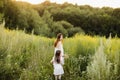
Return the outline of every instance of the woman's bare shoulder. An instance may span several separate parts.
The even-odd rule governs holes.
[[[57,42],[61,44],[62,44],[62,41]]]

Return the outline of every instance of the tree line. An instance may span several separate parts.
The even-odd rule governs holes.
[[[116,36],[120,37],[120,8],[114,8],[106,7],[100,8],[92,7],[88,5],[81,6],[76,4],[75,5],[68,3],[61,4],[53,3],[46,1],[40,4],[34,5],[24,2],[18,2],[9,0],[3,0],[3,3],[6,1],[5,5],[3,6],[1,3],[2,1],[0,1],[0,12],[4,14],[5,24],[6,27],[10,29],[16,29],[16,28],[20,29],[25,30],[26,33],[31,33],[33,30],[34,34],[48,37],[52,37],[56,36],[56,34],[60,32],[64,34],[67,37],[71,37],[75,35],[76,33],[80,34],[97,35],[109,37],[110,32],[112,36]]]

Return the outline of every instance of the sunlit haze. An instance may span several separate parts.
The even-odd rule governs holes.
[[[28,2],[32,4],[37,4],[41,3],[45,1],[55,2],[61,4],[65,2],[72,3],[72,4],[85,5],[89,5],[95,7],[107,7],[120,8],[120,0],[16,0],[19,1],[23,1]]]

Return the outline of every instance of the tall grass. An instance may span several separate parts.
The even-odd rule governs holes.
[[[24,32],[20,31],[13,31],[5,30],[1,25],[0,30],[1,30],[0,35],[0,68],[0,78],[3,80],[8,80],[6,79],[13,80],[19,79],[22,80],[45,80],[45,78],[48,79],[48,77],[51,77],[52,67],[50,64],[50,61],[53,54],[53,40],[52,40],[42,37],[31,35],[25,34]]]
[[[119,48],[120,49],[119,47],[120,45],[118,41],[116,45],[114,45],[115,43],[113,42],[119,40],[118,38],[114,39],[111,40],[111,36],[106,42],[106,43],[103,44],[102,40],[101,43],[98,49],[92,58],[93,60],[91,61],[89,66],[87,66],[87,76],[89,80],[119,80],[120,78],[120,71],[119,73],[120,69],[120,52]],[[116,49],[115,50],[115,51],[112,50]],[[112,51],[114,52],[111,52]]]
[[[50,61],[52,58],[54,50],[53,44],[55,39],[52,39],[39,36],[25,34],[24,31],[14,30],[4,29],[3,25],[0,25],[0,80],[54,80],[53,71],[53,67]],[[93,37],[85,35],[76,35],[75,37],[69,38],[65,38],[64,41],[64,46],[65,54],[69,56],[69,58],[65,58],[65,63],[64,67],[65,73],[62,77],[63,80],[119,80],[120,78],[120,39],[116,37],[117,38],[111,38],[107,39],[104,37],[97,37],[99,36]],[[102,39],[102,45],[100,45],[100,39]]]
[[[87,67],[88,77],[90,80],[110,80],[110,74],[111,64],[107,59],[106,54],[104,52],[104,47],[102,43],[102,40],[101,43],[98,49],[93,57],[93,61],[91,61],[91,64]]]

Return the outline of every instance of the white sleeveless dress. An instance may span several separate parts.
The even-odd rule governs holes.
[[[57,50],[59,50],[61,51],[61,63],[64,64],[64,59],[63,55],[64,57],[64,52],[63,45],[61,41],[60,40],[54,50],[54,57]]]
[[[60,75],[64,74],[64,70],[63,69],[62,63],[59,63],[55,62],[54,58],[53,60],[54,71],[53,74],[56,75]]]
[[[54,50],[54,55],[52,59],[53,65],[54,66],[54,70],[53,74],[56,75],[60,75],[64,74],[63,66],[62,66],[64,63],[64,57],[61,57],[64,55],[63,46],[61,41],[60,40]],[[57,50],[60,50],[61,52],[60,63],[55,62],[54,58],[55,60],[55,54]]]

